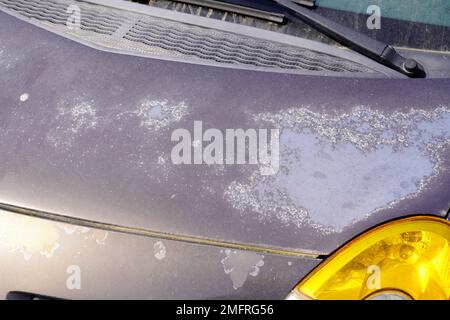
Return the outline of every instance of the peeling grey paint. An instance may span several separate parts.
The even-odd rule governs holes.
[[[29,94],[27,93],[23,93],[19,98],[20,101],[22,102],[26,102],[29,98]]]
[[[232,282],[233,288],[236,290],[242,287],[245,283],[249,275],[253,277],[257,277],[261,269],[264,265],[264,256],[253,252],[247,252],[227,249],[220,252],[225,254],[225,256],[221,261],[221,263],[223,266],[225,274],[229,275]]]
[[[0,66],[4,74],[0,81],[5,89],[2,93],[0,115],[0,201],[6,203],[89,220],[211,239],[329,253],[360,232],[389,219],[417,213],[439,215],[450,207],[448,196],[450,183],[447,122],[450,80],[434,79],[416,81],[388,79],[361,79],[307,76],[218,68],[108,53],[89,48],[3,14],[0,20],[1,49],[3,62],[14,56],[21,60],[11,69]],[[195,120],[203,122],[205,128],[281,128],[282,166],[277,176],[258,178],[256,166],[174,166],[170,160],[171,147],[170,133],[179,128],[190,128]],[[21,103],[19,97],[24,93],[31,95],[26,103]],[[351,199],[346,193],[355,192],[356,186],[359,199]],[[312,199],[313,189],[322,194]],[[398,170],[392,169],[395,162],[400,163]]]
[[[9,253],[22,255],[25,261],[29,261],[36,255],[40,255],[46,258],[52,258],[61,245],[60,242],[61,240],[60,233],[56,226],[58,224],[48,221],[39,221],[26,216],[12,216],[4,213],[0,213],[0,245],[5,251]]]
[[[57,242],[53,244],[54,245],[50,247],[45,250],[40,251],[40,254],[46,257],[46,258],[50,258],[53,257],[54,254],[59,247],[60,249],[60,243],[57,243]]]
[[[268,255],[264,257],[250,253],[230,252],[228,259],[224,259],[224,252],[213,246],[207,246],[133,235],[112,231],[108,235],[108,239],[103,246],[96,245],[88,236],[94,234],[104,234],[102,230],[69,225],[21,215],[0,210],[0,266],[1,270],[0,299],[5,298],[8,292],[16,290],[67,299],[247,299],[255,298],[266,299],[283,299],[296,282],[319,263],[319,260],[302,258],[294,259],[278,255]],[[66,285],[68,276],[67,268],[74,265],[79,266],[81,273],[82,290],[68,290]],[[170,248],[170,254],[159,260],[151,252],[146,255],[145,251],[149,246],[157,249],[158,257],[162,258],[162,248]],[[27,231],[36,230],[21,238],[14,229],[14,225]],[[228,275],[224,275],[224,267],[233,269]],[[287,261],[296,261],[292,266],[288,266]],[[61,235],[56,241],[52,241],[56,234]],[[246,290],[237,290],[242,283]],[[37,276],[36,270],[46,270]],[[47,232],[39,232],[38,225]],[[35,245],[39,243],[44,244],[43,248]],[[11,252],[11,245],[18,248]],[[236,290],[230,278],[235,280]],[[20,242],[26,246],[16,246]],[[225,260],[223,266],[219,260]]]
[[[89,233],[91,229],[87,227],[83,227],[72,225],[62,225],[62,227],[64,231],[67,235],[80,234],[84,234]]]
[[[154,251],[154,255],[157,260],[162,260],[166,258],[167,251],[166,247],[162,241],[156,241],[153,247]]]
[[[269,113],[259,114],[254,117],[256,121],[263,121],[281,129],[280,145],[281,169],[277,176],[267,178],[254,173],[247,182],[232,182],[223,195],[234,207],[244,214],[250,209],[258,214],[260,220],[277,220],[300,227],[306,223],[327,233],[342,231],[343,228],[365,218],[380,209],[388,207],[405,199],[417,196],[443,170],[448,170],[439,163],[442,156],[441,148],[450,142],[450,109],[446,107],[437,107],[433,111],[413,110],[406,113],[397,112],[390,114],[371,108],[361,106],[353,109],[351,113],[336,115],[312,112],[308,107],[291,108],[286,112],[273,114]]]

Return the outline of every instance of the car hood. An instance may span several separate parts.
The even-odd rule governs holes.
[[[0,202],[73,217],[173,234],[195,236],[209,239],[316,251],[327,254],[355,235],[374,225],[396,217],[414,214],[444,215],[449,207],[450,175],[450,81],[445,79],[429,80],[412,80],[328,77],[233,69],[124,55],[93,49],[0,12]],[[175,144],[170,137],[176,129],[193,130],[194,121],[201,121],[204,129],[280,129],[280,169],[276,175],[262,176],[257,165],[173,165],[170,155]]]

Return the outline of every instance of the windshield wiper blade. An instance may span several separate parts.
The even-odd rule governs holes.
[[[414,59],[406,58],[396,51],[394,47],[378,40],[373,39],[363,34],[342,25],[320,15],[307,8],[295,3],[291,0],[273,0],[282,8],[287,18],[293,21],[302,21],[340,43],[384,65],[412,78],[426,78],[425,68]]]
[[[279,13],[255,8],[247,5],[240,5],[232,3],[227,3],[226,1],[208,0],[176,0],[174,1],[200,6],[204,6],[210,8],[234,13],[252,17],[261,19],[277,23],[283,23],[285,19],[284,14]]]

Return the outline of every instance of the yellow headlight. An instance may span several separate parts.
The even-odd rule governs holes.
[[[415,299],[450,299],[450,223],[444,219],[426,216],[417,216],[394,221],[373,229],[351,241],[322,263],[294,289],[289,298],[326,299],[368,299],[379,296],[389,296],[393,291],[396,296]]]

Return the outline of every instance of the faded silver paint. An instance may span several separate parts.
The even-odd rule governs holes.
[[[391,208],[407,199],[418,197],[428,188],[433,187],[434,179],[449,169],[445,166],[446,148],[450,143],[450,109],[446,107],[438,107],[430,111],[411,109],[407,112],[395,112],[387,116],[384,112],[365,106],[357,106],[348,113],[333,115],[324,112],[320,113],[311,112],[308,107],[298,107],[274,114],[268,113],[254,116],[255,120],[283,129],[281,133],[281,147],[282,171],[275,177],[262,177],[254,173],[247,183],[232,182],[225,192],[224,197],[245,216],[248,211],[257,212],[258,219],[270,222],[277,220],[286,224],[293,224],[300,228],[303,224],[310,224],[325,232],[341,232],[345,228],[385,208]]]

